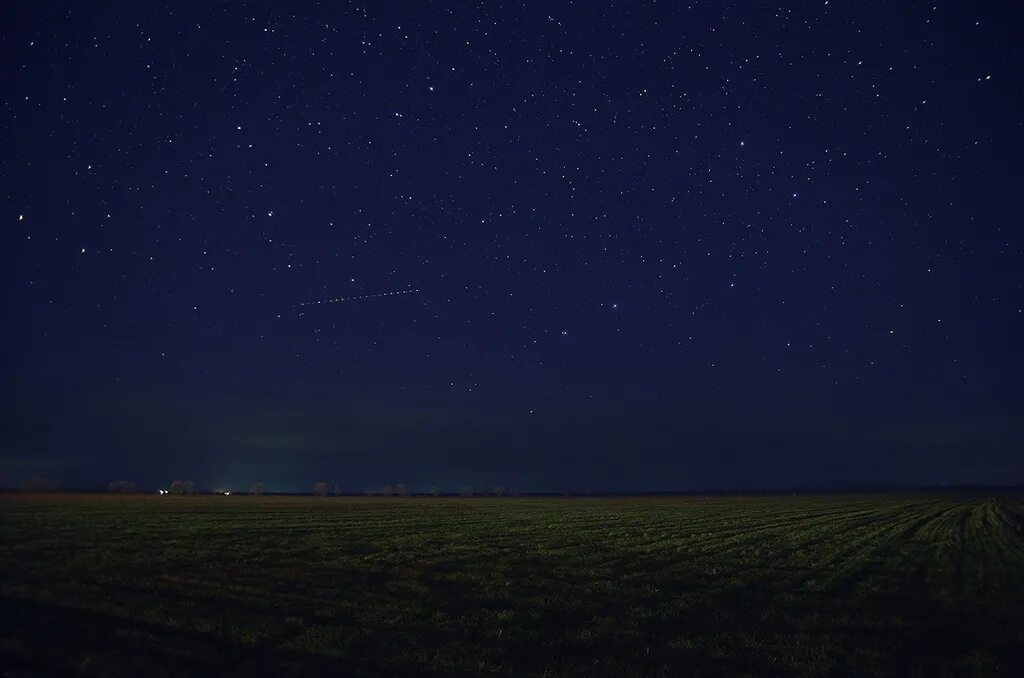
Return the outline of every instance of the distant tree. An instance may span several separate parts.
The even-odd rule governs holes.
[[[375,495],[375,490],[371,488],[366,488],[364,491],[366,496],[370,497]]]
[[[335,496],[339,496],[342,494],[341,490],[338,485],[335,484],[333,487],[332,494]]]
[[[390,485],[385,485],[380,488],[380,495],[388,497],[392,496],[393,490]]]
[[[34,492],[54,492],[58,491],[58,486],[55,480],[49,478],[39,477],[33,477],[25,480],[21,486],[23,491]]]
[[[460,497],[472,497],[474,493],[472,488],[468,486],[464,486],[460,488]]]
[[[494,487],[492,492],[494,496],[499,497],[504,496],[505,492],[505,488],[500,485]]]
[[[263,492],[263,484],[260,480],[251,485],[249,494],[256,496],[262,496]]]
[[[430,488],[429,493],[433,496],[438,497],[444,495],[444,491],[441,487],[434,487]]]
[[[170,485],[168,490],[169,494],[184,494],[184,485],[183,481],[178,480],[174,480]]]
[[[511,496],[519,496],[520,494],[519,490],[515,488],[510,488],[507,493]]]
[[[136,486],[134,482],[123,480],[109,482],[108,487],[109,491],[115,493],[136,493]]]
[[[313,488],[313,493],[318,496],[328,496],[328,484],[322,481],[316,483]]]
[[[182,483],[182,490],[184,494],[191,495],[195,495],[198,493],[197,488],[195,482],[191,480],[187,480]]]
[[[409,491],[404,483],[400,483],[395,486],[394,490],[394,494],[401,497],[407,497],[410,495]]]

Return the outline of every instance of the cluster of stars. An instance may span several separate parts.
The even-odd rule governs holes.
[[[1007,226],[985,206],[996,132],[974,108],[995,95],[1000,64],[972,58],[959,69],[945,69],[936,18],[971,15],[970,8],[934,7],[918,15],[895,14],[889,31],[865,8],[840,12],[828,2],[812,8],[767,9],[743,20],[722,8],[673,5],[651,9],[659,21],[637,23],[631,6],[610,8],[584,30],[569,8],[552,8],[539,21],[498,5],[470,18],[465,9],[422,8],[399,21],[365,6],[269,16],[264,8],[186,12],[159,26],[154,15],[126,33],[40,24],[23,43],[22,73],[41,74],[44,63],[67,67],[88,53],[96,69],[127,64],[122,79],[95,85],[64,67],[58,80],[24,79],[8,120],[43,146],[16,143],[9,157],[22,178],[9,189],[23,243],[17,255],[32,304],[69,317],[81,313],[112,333],[141,332],[138,345],[203,370],[227,369],[204,353],[179,350],[187,336],[226,342],[243,335],[271,362],[295,363],[295,375],[327,363],[339,375],[372,361],[401,385],[470,384],[496,398],[529,399],[592,390],[601,377],[644,384],[659,394],[686,378],[706,389],[783,387],[774,374],[801,372],[810,385],[823,383],[815,365],[829,365],[829,386],[881,379],[881,371],[914,360],[951,366],[950,383],[966,380],[962,325],[970,315],[1019,316],[1019,286],[1002,295],[958,272],[995,260],[1007,278],[1021,252]],[[365,304],[343,318],[315,313],[268,330],[266,308],[309,307],[419,293],[425,290],[416,303],[373,312]],[[190,60],[213,28],[229,37],[216,59]],[[25,327],[24,343],[60,333],[55,323]],[[968,17],[975,42],[992,31],[992,21]],[[420,356],[400,376],[390,355]],[[710,363],[730,370],[728,381],[699,371]]]

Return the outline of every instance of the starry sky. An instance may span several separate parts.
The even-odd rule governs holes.
[[[122,477],[151,488],[189,477],[202,486],[304,491],[321,479],[349,491],[404,481],[411,489],[507,486],[529,491],[612,491],[784,489],[1024,481],[1024,237],[1021,226],[1022,52],[1013,2],[424,2],[10,3],[0,14],[3,327],[0,486],[43,475],[70,487],[99,487]]]

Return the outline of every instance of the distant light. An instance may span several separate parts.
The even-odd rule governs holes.
[[[168,490],[164,489],[159,489],[157,492],[158,495],[164,495],[168,494]]]
[[[225,491],[223,494],[226,496],[230,496],[231,494],[231,492],[229,491]]]

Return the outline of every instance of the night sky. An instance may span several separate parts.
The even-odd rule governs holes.
[[[151,488],[181,479],[242,490],[261,479],[268,491],[307,490],[320,479],[349,491],[403,482],[413,489],[506,486],[528,491],[728,490],[1018,482],[1024,480],[1024,233],[1021,22],[1010,2],[820,2],[803,3],[555,2],[205,3],[7,3],[0,16],[3,327],[0,486],[43,475],[67,487],[101,487],[121,477]]]

